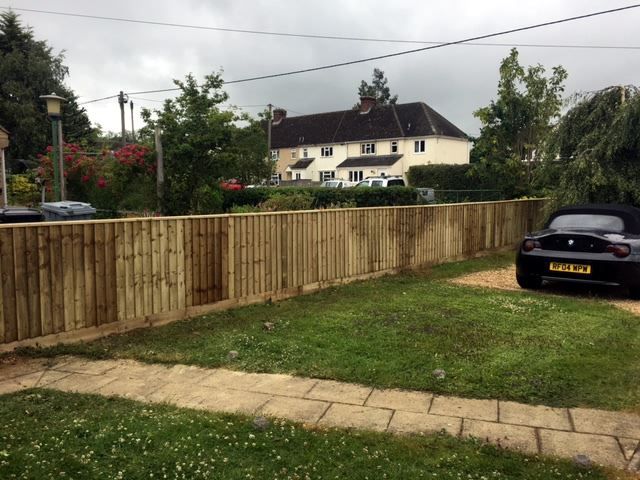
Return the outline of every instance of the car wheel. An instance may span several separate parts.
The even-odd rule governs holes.
[[[522,275],[516,274],[516,279],[519,286],[524,289],[539,289],[542,284],[542,280],[540,277],[531,275]]]
[[[629,287],[629,298],[635,300],[640,300],[640,287]]]

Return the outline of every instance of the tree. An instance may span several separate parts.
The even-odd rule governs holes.
[[[168,214],[209,213],[221,209],[222,199],[218,184],[222,178],[238,177],[249,179],[270,171],[267,162],[266,140],[257,123],[230,111],[223,111],[218,107],[229,98],[221,88],[224,82],[219,74],[207,75],[200,86],[190,73],[184,81],[173,80],[182,92],[177,98],[165,101],[162,110],[142,109],[142,116],[147,125],[140,133],[149,137],[157,125],[161,128],[164,154],[165,188],[163,211]],[[249,122],[248,126],[242,128],[238,122]]]
[[[359,97],[368,96],[376,98],[377,105],[395,104],[399,97],[396,95],[391,96],[390,89],[388,86],[388,80],[385,76],[383,71],[377,68],[374,68],[372,76],[372,83],[370,84],[363,80],[362,80],[358,89],[358,93]],[[359,108],[360,104],[358,102],[354,108]]]
[[[543,169],[547,178],[552,179],[553,195],[557,204],[596,203],[622,203],[640,206],[640,89],[633,86],[614,86],[592,93],[577,96],[572,107],[562,118],[550,138]]]
[[[63,83],[69,71],[63,62],[64,58],[62,53],[55,55],[45,41],[36,40],[31,28],[23,27],[16,13],[9,11],[0,14],[0,99],[0,118],[3,126],[11,132],[11,143],[7,153],[9,159],[32,159],[49,144],[51,137],[51,126],[46,114],[46,105],[38,96],[54,92],[70,100],[64,105],[63,116],[65,139],[74,142],[86,142],[92,140],[94,133],[85,110],[77,105],[77,96]]]
[[[474,114],[482,123],[480,134],[473,147],[472,158],[477,159],[470,174],[481,180],[484,185],[493,183],[508,196],[518,196],[530,193],[534,182],[534,171],[539,162],[545,142],[553,128],[555,120],[559,117],[562,104],[562,94],[567,73],[562,66],[553,67],[551,76],[545,76],[546,69],[541,65],[530,66],[526,69],[519,64],[518,51],[514,48],[501,64],[497,100],[493,101],[486,107],[478,109]]]

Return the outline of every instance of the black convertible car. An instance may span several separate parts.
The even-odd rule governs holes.
[[[532,289],[539,288],[544,280],[622,286],[628,287],[631,298],[640,298],[640,209],[628,206],[602,204],[563,207],[552,214],[543,230],[526,235],[518,250],[516,262],[516,276],[518,284],[523,288]]]

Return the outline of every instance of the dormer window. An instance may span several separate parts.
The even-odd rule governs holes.
[[[361,144],[361,154],[364,155],[375,155],[376,151],[376,147],[375,143],[365,143]]]

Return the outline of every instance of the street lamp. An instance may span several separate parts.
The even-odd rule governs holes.
[[[40,98],[46,101],[48,115],[52,123],[53,149],[55,153],[53,161],[54,181],[54,193],[55,201],[65,200],[65,191],[63,154],[63,150],[61,110],[62,103],[67,99],[53,94],[40,96]]]

